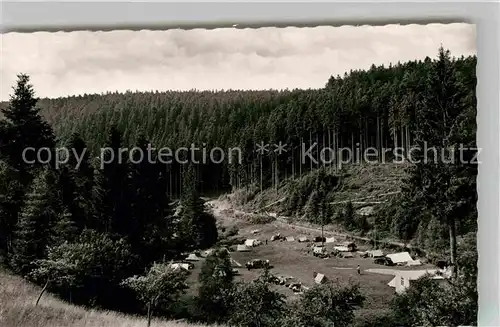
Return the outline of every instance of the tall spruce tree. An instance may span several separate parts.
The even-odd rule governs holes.
[[[94,169],[90,160],[91,155],[90,151],[87,147],[85,141],[77,134],[73,134],[70,139],[69,144],[70,153],[67,165],[73,185],[74,192],[74,196],[69,206],[71,215],[79,228],[89,227],[92,226],[91,219],[94,215],[92,205],[92,191],[94,184]]]
[[[206,211],[204,206],[204,202],[200,197],[197,190],[197,182],[194,168],[191,164],[187,168],[183,177],[183,192],[181,218],[182,239],[190,246],[187,247],[194,249],[201,249],[210,247],[217,241],[218,233],[214,216]]]
[[[11,260],[11,264],[15,271],[22,274],[26,274],[30,272],[33,267],[33,261],[44,258],[48,246],[54,242],[54,227],[58,219],[58,213],[55,211],[62,206],[53,190],[47,186],[52,183],[53,173],[48,169],[44,169],[34,180],[30,189],[27,200],[15,229],[15,238],[13,244],[13,254]]]
[[[172,215],[167,194],[168,179],[166,179],[164,166],[158,162],[156,154],[153,150],[153,148],[143,135],[140,135],[136,146],[138,150],[133,153],[132,161],[129,166],[130,168],[130,175],[128,189],[128,200],[130,204],[130,208],[129,221],[126,227],[126,232],[134,250],[139,251],[140,257],[148,263],[162,258],[168,248],[170,239],[173,233],[171,221]]]
[[[411,169],[409,184],[406,189],[412,202],[417,202],[435,218],[448,226],[451,262],[456,272],[457,244],[457,220],[471,212],[464,209],[473,198],[474,194],[465,190],[470,187],[471,179],[463,176],[460,172],[463,168],[464,164],[458,161],[458,146],[464,141],[459,137],[453,137],[454,128],[459,124],[466,105],[466,93],[455,72],[455,62],[451,58],[449,52],[440,47],[438,60],[434,62],[428,74],[428,87],[421,99],[421,107],[417,114],[417,122],[416,141],[422,152],[415,158],[419,161]]]
[[[103,149],[104,153],[100,163],[101,166],[96,177],[96,181],[94,191],[94,206],[93,210],[94,214],[94,224],[93,228],[103,232],[122,234],[126,225],[124,222],[128,221],[128,216],[129,212],[128,207],[129,203],[126,198],[128,178],[127,156],[120,156],[123,144],[121,134],[114,125],[112,126],[108,135],[107,146],[108,149]]]
[[[44,147],[51,149],[54,147],[54,136],[50,125],[43,120],[36,105],[38,100],[36,97],[28,76],[24,74],[20,74],[7,108],[0,109],[4,117],[0,121],[0,161],[4,161],[7,165],[4,172],[9,171],[8,185],[0,200],[0,212],[2,217],[0,221],[0,248],[10,255],[12,248],[13,228],[17,224],[27,188],[30,184],[35,173],[34,169],[43,166],[36,158],[36,151]],[[28,151],[31,147],[35,151]]]
[[[32,176],[30,173],[33,168],[43,166],[37,159],[35,150],[46,147],[50,149],[54,148],[54,135],[52,129],[48,123],[44,121],[39,112],[41,110],[35,106],[39,100],[35,96],[34,88],[29,82],[29,77],[24,74],[19,74],[17,84],[14,88],[14,94],[10,96],[9,106],[5,109],[0,109],[6,119],[0,120],[0,158],[5,161],[12,167],[19,172],[19,177],[22,185],[27,186],[31,181]],[[25,151],[32,146],[35,151]]]

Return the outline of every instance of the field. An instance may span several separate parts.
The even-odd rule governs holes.
[[[49,294],[44,294],[38,306],[34,305],[39,292],[39,288],[30,284],[18,277],[0,271],[0,327],[7,327],[124,327],[145,327],[147,323],[146,319],[108,311],[89,310],[82,307],[73,306],[58,299]],[[150,327],[204,327],[201,325],[195,325],[179,322],[175,322],[159,320],[153,320]]]
[[[386,309],[394,294],[394,289],[387,285],[394,276],[370,272],[365,270],[386,268],[380,265],[375,264],[371,258],[362,258],[358,253],[354,253],[354,258],[341,258],[335,257],[323,259],[312,256],[311,243],[298,243],[298,236],[305,236],[311,237],[321,235],[316,230],[274,222],[266,224],[252,224],[245,220],[236,218],[226,201],[210,201],[215,214],[220,222],[226,226],[237,226],[239,230],[238,237],[261,240],[263,244],[253,248],[248,252],[232,252],[231,257],[242,265],[252,259],[268,259],[272,267],[271,272],[276,275],[293,277],[307,287],[312,287],[314,283],[314,272],[321,273],[331,280],[337,279],[341,282],[350,282],[358,283],[362,292],[366,298],[365,306],[356,313],[360,316],[365,316]],[[240,273],[238,279],[248,281],[258,277],[262,270],[258,269],[249,271],[244,267],[239,269]],[[296,240],[292,242],[284,241],[270,241],[271,236],[279,232],[283,236],[293,236]],[[291,300],[297,296],[285,286],[275,286]],[[423,265],[416,267],[397,267],[398,270],[420,270],[434,267],[430,265]],[[196,263],[191,277],[194,281],[202,262]],[[356,244],[359,251],[370,250],[369,245]],[[333,250],[334,243],[324,244],[329,250]],[[342,242],[346,240],[335,236],[336,241]],[[356,269],[359,264],[361,271],[359,276]],[[258,233],[251,233],[257,229]]]

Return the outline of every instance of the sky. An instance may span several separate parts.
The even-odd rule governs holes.
[[[440,24],[418,25],[409,25],[317,27],[313,28],[277,28],[241,29],[235,28],[152,31],[125,31],[97,32],[89,31],[63,32],[7,33],[1,35],[0,82],[0,101],[8,100],[18,73],[28,73],[38,97],[56,97],[88,93],[160,90],[253,89],[320,88],[324,86],[331,75],[343,74],[351,69],[367,69],[373,64],[380,65],[430,57],[435,58],[440,44],[450,50],[453,56],[476,54],[476,33],[474,24]]]

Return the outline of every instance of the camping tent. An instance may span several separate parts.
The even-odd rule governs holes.
[[[383,257],[384,255],[382,250],[369,250],[371,251],[367,251],[370,257],[376,258]]]
[[[363,216],[368,216],[373,215],[374,211],[374,207],[372,206],[369,206],[361,208],[356,212],[360,215]]]
[[[335,246],[334,249],[341,252],[349,252],[349,248],[344,246]]]
[[[345,258],[352,258],[354,257],[352,253],[350,252],[344,252],[343,254],[342,252],[342,257]]]
[[[239,244],[241,245],[237,245],[237,249],[235,249],[239,252],[246,252],[250,251],[250,248],[243,244],[244,245]]]
[[[315,277],[314,278],[315,283],[318,284],[322,284],[326,282],[327,280],[326,276],[323,274],[317,273]]]
[[[309,240],[307,237],[303,236],[301,237],[299,237],[298,241],[302,243],[304,242],[308,242]]]
[[[245,242],[245,246],[250,247],[258,246],[261,243],[258,240],[254,239],[247,239]]]
[[[188,261],[200,261],[200,259],[196,254],[192,253],[191,254],[190,253],[186,259]]]
[[[291,242],[295,241],[294,237],[292,236],[288,236],[287,238],[286,236],[286,241]]]
[[[417,280],[427,274],[431,275],[433,280],[444,280],[444,277],[436,275],[437,270],[421,270],[417,271],[402,271],[396,272],[395,277],[387,284],[390,286],[395,288],[396,293],[400,294],[406,290],[411,285],[411,281]]]
[[[408,252],[401,252],[399,253],[389,254],[385,256],[389,258],[390,258],[393,263],[395,264],[399,264],[408,262],[413,261],[413,260],[409,254]]]
[[[169,266],[175,271],[184,270],[188,271],[189,269],[189,264],[185,263],[173,263]]]
[[[325,243],[334,243],[336,241],[334,237],[329,237],[325,239]]]
[[[356,251],[356,247],[355,243],[348,241],[342,243],[342,246],[346,247],[350,250],[348,251]]]

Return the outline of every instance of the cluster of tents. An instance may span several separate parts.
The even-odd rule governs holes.
[[[198,252],[194,252],[187,255],[183,260],[176,262],[171,262],[170,267],[175,271],[188,271],[194,268],[194,262],[198,262],[211,255],[216,250],[210,249],[203,252],[202,254]],[[231,264],[233,268],[240,268],[243,266],[231,257],[230,258]],[[224,251],[231,252],[227,248],[223,248]],[[237,269],[233,269],[233,273],[238,273]]]
[[[263,243],[259,240],[255,239],[246,239],[243,244],[238,244],[236,247],[236,251],[241,252],[247,252],[251,250],[251,248],[261,245]]]
[[[346,242],[338,243],[332,248],[330,252],[327,249],[323,244],[328,244],[335,243],[335,239],[333,237],[323,240],[322,244],[314,244],[312,247],[312,254],[317,257],[326,258],[332,256],[346,258],[353,258],[353,252],[355,252],[357,248],[355,243],[347,241]]]
[[[412,266],[418,266],[423,264],[420,260],[414,260],[408,252],[402,252],[390,254],[385,255],[382,250],[371,250],[364,252],[359,252],[361,256],[365,258],[368,257],[375,258],[374,263],[388,266],[392,266],[396,265],[401,266],[401,265]]]

